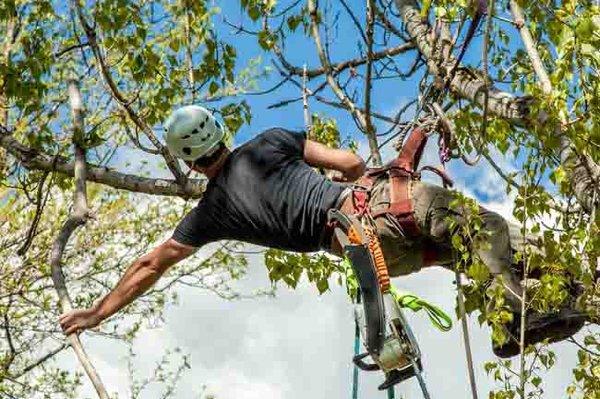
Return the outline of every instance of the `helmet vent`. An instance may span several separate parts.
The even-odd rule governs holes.
[[[200,129],[204,129],[205,123],[205,121],[204,121],[200,123]]]
[[[182,136],[182,139],[186,139],[191,137],[191,135],[187,134],[189,135]]]
[[[189,156],[190,154],[191,156],[191,148],[187,147],[183,147],[182,150],[185,154]]]
[[[198,129],[195,129],[190,133],[195,134],[199,133]]]

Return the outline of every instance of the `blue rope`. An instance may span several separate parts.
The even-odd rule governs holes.
[[[358,399],[358,375],[359,371],[358,367],[354,363],[353,374],[352,399]],[[354,351],[354,355],[358,355],[360,348],[360,339],[359,326],[355,319],[355,334]]]

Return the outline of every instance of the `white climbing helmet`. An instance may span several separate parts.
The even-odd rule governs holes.
[[[195,105],[184,106],[176,110],[169,116],[164,125],[165,131],[165,140],[170,151],[177,157],[187,161],[193,161],[199,158],[212,155],[217,148],[220,142],[223,141],[225,133],[221,125],[208,110],[203,107]]]

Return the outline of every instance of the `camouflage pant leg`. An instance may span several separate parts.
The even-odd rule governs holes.
[[[412,182],[409,188],[411,190],[416,221],[421,230],[421,236],[412,239],[405,236],[400,225],[389,215],[379,216],[375,222],[391,276],[407,274],[420,270],[424,266],[423,257],[423,249],[425,245],[435,245],[439,255],[437,264],[453,270],[454,266],[451,239],[453,232],[450,228],[449,215],[460,224],[465,223],[468,218],[465,210],[451,209],[450,203],[454,198],[453,192],[442,187],[420,182]],[[513,257],[513,246],[511,242],[511,231],[506,220],[496,213],[480,208],[479,216],[483,224],[482,228],[490,234],[489,245],[477,249],[477,253],[492,275],[501,275],[508,290],[506,297],[509,304],[514,311],[519,311],[521,290],[519,280],[511,271],[511,264]],[[371,208],[375,211],[383,209],[389,205],[389,185],[386,178],[377,182],[372,191]],[[517,240],[519,236],[515,234],[513,239]]]

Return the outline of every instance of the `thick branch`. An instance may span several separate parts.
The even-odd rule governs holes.
[[[74,122],[73,142],[75,150],[75,182],[74,205],[73,211],[61,229],[52,247],[50,262],[52,279],[59,298],[59,302],[62,312],[72,311],[72,306],[62,270],[61,259],[66,245],[71,235],[77,228],[85,223],[89,217],[86,194],[86,171],[85,150],[82,146],[83,124],[83,108],[80,93],[76,84],[72,80],[69,84],[69,93]],[[70,334],[67,339],[77,356],[86,373],[90,379],[100,399],[110,399],[104,385],[84,349],[77,334]]]
[[[501,91],[490,85],[486,95],[486,83],[479,72],[458,66],[449,87],[454,94],[471,102],[482,109],[486,108],[486,99],[488,113],[504,119],[517,126],[526,126],[535,123],[544,123],[546,116],[542,111],[539,116],[539,120],[532,119],[529,110],[529,106],[532,101],[531,97],[517,97],[509,93]],[[429,39],[430,28],[427,22],[420,17],[420,11],[415,0],[395,0],[397,8],[409,34],[414,41],[426,62],[430,73],[443,82],[457,59],[450,54],[444,56],[433,47]],[[562,164],[571,168],[571,178],[572,186],[577,197],[582,206],[589,211],[597,206],[593,201],[593,193],[600,185],[600,167],[586,154],[575,156],[568,139],[562,132],[557,131],[561,143],[560,156]]]
[[[414,41],[426,62],[430,73],[437,77],[442,81],[456,62],[455,58],[449,54],[445,57],[437,53],[431,43],[430,36],[430,28],[427,22],[422,19],[416,0],[395,0],[397,8],[409,34]],[[529,98],[517,97],[490,86],[488,104],[489,112],[499,117],[507,119],[513,123],[524,126],[528,120],[528,106],[530,102]],[[469,100],[483,109],[485,102],[484,90],[487,83],[476,73],[460,66],[455,71],[454,77],[450,83],[450,89],[458,96]]]
[[[168,179],[149,178],[113,171],[108,168],[86,163],[87,174],[86,179],[90,181],[133,192],[138,192],[156,195],[177,196],[184,198],[199,198],[204,190],[203,184],[198,180],[188,180],[185,187],[181,187],[176,181]],[[0,147],[4,148],[24,166],[29,169],[49,172],[53,171],[73,177],[75,176],[75,164],[62,157],[52,157],[37,150],[23,145],[9,134],[0,132]]]

